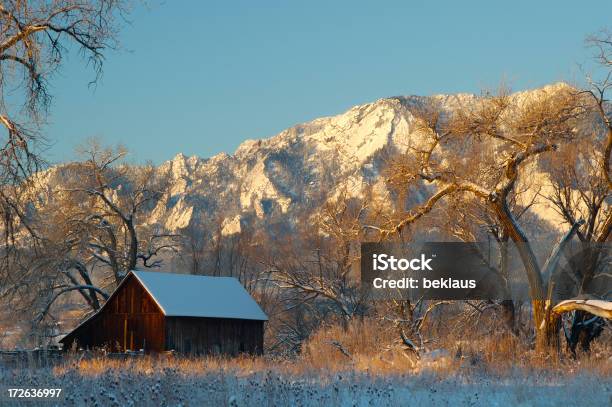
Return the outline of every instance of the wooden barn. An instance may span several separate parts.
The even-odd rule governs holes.
[[[129,272],[101,309],[83,322],[61,340],[64,349],[70,349],[75,345],[83,349],[105,348],[114,352],[131,351],[159,352],[173,350],[182,354],[227,354],[234,355],[240,353],[263,354],[264,322],[268,320],[266,315],[237,279],[229,277],[215,277],[156,272],[138,271]]]

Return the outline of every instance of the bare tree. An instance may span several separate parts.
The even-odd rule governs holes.
[[[183,247],[182,249],[183,259],[186,263],[187,268],[191,274],[202,274],[205,272],[206,246],[207,237],[204,232],[206,227],[199,223],[191,223],[182,231],[183,239]]]
[[[87,230],[89,238],[88,247],[92,257],[112,270],[117,285],[128,272],[136,267],[139,261],[146,267],[160,266],[152,260],[163,250],[175,250],[178,236],[166,233],[162,230],[151,230],[139,237],[137,217],[147,210],[151,210],[164,195],[168,187],[168,175],[158,175],[152,165],[133,167],[121,164],[120,160],[126,155],[126,151],[120,147],[116,149],[102,147],[94,141],[81,150],[86,159],[81,165],[81,178],[73,180],[64,190],[70,193],[70,199],[88,202],[84,212],[77,213],[73,221]]]
[[[404,347],[418,356],[423,352],[427,351],[430,340],[424,337],[425,329],[433,313],[441,306],[452,304],[453,301],[442,300],[438,301],[426,301],[420,299],[416,301],[404,300],[393,300],[382,303],[382,308],[379,312],[381,321],[390,322],[399,334],[399,338]]]
[[[42,280],[30,280],[32,270],[40,270],[38,251],[43,254],[47,245],[36,224],[31,212],[33,181],[31,175],[46,165],[40,154],[46,142],[42,132],[52,100],[50,85],[54,76],[62,67],[70,50],[78,49],[81,55],[94,70],[93,85],[101,75],[104,58],[107,51],[118,47],[117,34],[122,17],[127,11],[127,2],[123,0],[3,0],[0,4],[0,224],[3,240],[1,249],[2,261],[0,265],[0,297],[12,303],[10,295],[23,292],[25,286]]]
[[[557,341],[558,324],[549,318],[551,306],[547,306],[547,291],[543,275],[547,274],[540,266],[527,236],[519,224],[509,205],[509,199],[515,188],[520,175],[528,172],[527,165],[541,154],[555,151],[559,144],[574,137],[576,119],[584,112],[576,102],[575,92],[568,88],[560,88],[548,92],[544,91],[529,100],[511,96],[503,89],[496,95],[488,94],[453,112],[444,111],[433,99],[414,113],[418,123],[419,141],[407,155],[391,166],[390,182],[409,188],[425,185],[432,192],[424,203],[415,207],[396,221],[383,229],[383,237],[401,231],[429,213],[445,198],[457,196],[477,199],[486,205],[510,239],[516,246],[524,266],[531,294],[538,349],[544,349]],[[575,232],[574,226],[559,244],[566,244]],[[545,268],[553,268],[559,260],[555,257],[546,263]]]
[[[612,174],[610,166],[610,157],[612,153],[612,111],[608,98],[608,93],[612,87],[612,32],[605,30],[598,34],[587,37],[587,44],[590,48],[595,50],[594,59],[603,72],[601,79],[597,79],[593,76],[586,77],[590,88],[585,90],[585,93],[590,96],[593,104],[592,110],[597,114],[604,130],[603,143],[598,161],[601,163],[601,174],[607,185],[608,193],[612,188]],[[609,210],[598,237],[598,241],[608,241],[612,228],[612,214]]]
[[[360,255],[359,244],[363,234],[363,223],[367,214],[367,204],[358,200],[349,198],[344,192],[335,200],[324,205],[318,214],[315,228],[302,234],[306,243],[294,247],[290,244],[278,253],[266,260],[266,265],[270,270],[270,281],[287,292],[295,292],[297,296],[287,298],[293,303],[288,306],[295,307],[295,303],[323,301],[330,303],[345,326],[351,318],[364,312],[365,298],[358,286],[358,276],[354,271]],[[308,247],[312,251],[307,256]]]
[[[454,238],[464,242],[490,242],[489,247],[472,246],[476,254],[487,267],[501,279],[506,282],[506,294],[505,299],[494,302],[494,308],[501,310],[502,318],[510,332],[518,334],[518,328],[516,324],[516,305],[512,299],[509,265],[510,248],[509,235],[487,203],[480,200],[467,200],[460,196],[455,196],[447,200],[447,204],[440,209],[444,214],[445,223],[443,230],[449,238]],[[532,179],[523,179],[518,181],[514,189],[508,196],[508,207],[515,217],[517,222],[521,222],[524,228],[534,225],[528,210],[536,204],[540,188],[534,187]]]
[[[105,50],[117,48],[116,34],[118,27],[117,17],[126,11],[125,2],[121,0],[81,0],[43,1],[7,0],[0,3],[0,128],[3,135],[0,147],[0,209],[4,225],[5,251],[8,255],[12,236],[18,227],[25,227],[32,235],[36,236],[32,228],[27,228],[28,220],[21,199],[27,186],[23,182],[43,164],[38,153],[40,145],[45,140],[40,135],[40,127],[44,122],[51,100],[49,81],[63,63],[68,49],[75,46],[94,68],[96,80],[101,74]]]
[[[587,45],[595,51],[593,56],[596,63],[602,68],[603,72],[601,79],[597,79],[593,76],[587,76],[589,87],[586,91],[592,98],[597,112],[606,129],[604,143],[603,153],[601,159],[601,170],[610,190],[612,187],[612,174],[610,166],[610,157],[612,153],[612,119],[610,111],[609,101],[607,98],[607,94],[612,87],[612,32],[608,30],[603,30],[597,34],[587,37]]]
[[[612,150],[612,121],[607,94],[612,86],[612,38],[609,31],[603,31],[587,38],[587,45],[596,52],[593,56],[595,61],[604,72],[600,79],[596,79],[592,76],[587,76],[588,88],[580,92],[583,98],[587,113],[581,125],[583,127],[582,136],[562,148],[555,156],[551,156],[545,163],[549,175],[548,186],[551,192],[544,195],[567,225],[571,225],[582,219],[585,223],[577,232],[578,239],[587,245],[581,256],[574,257],[573,261],[577,263],[573,269],[581,271],[571,276],[578,282],[574,295],[591,295],[588,290],[595,278],[606,278],[604,273],[598,273],[601,251],[595,248],[594,242],[599,244],[609,241],[612,228],[612,208],[609,203],[612,195],[612,186],[610,174],[610,154]],[[569,349],[576,355],[576,347],[580,344],[583,350],[588,351],[592,340],[602,332],[604,324],[603,319],[578,309],[572,317],[569,332],[565,332]]]
[[[177,252],[181,242],[180,236],[166,232],[160,225],[146,225],[143,219],[155,206],[168,190],[168,174],[158,174],[151,165],[136,167],[124,165],[120,161],[125,155],[125,149],[104,148],[93,142],[81,150],[87,159],[83,162],[71,164],[66,171],[72,172],[67,186],[59,191],[52,191],[50,201],[41,211],[40,218],[47,217],[45,231],[47,250],[40,256],[49,259],[47,267],[53,277],[47,287],[48,299],[39,316],[40,320],[46,316],[52,304],[62,295],[76,290],[83,298],[92,310],[100,309],[99,297],[106,301],[110,290],[121,282],[128,272],[138,266],[151,268],[160,266],[164,252]],[[99,269],[101,276],[96,280],[93,273]]]

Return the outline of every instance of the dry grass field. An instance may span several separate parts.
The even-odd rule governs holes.
[[[11,400],[8,405],[132,406],[262,406],[309,406],[330,405],[353,406],[390,405],[477,406],[531,405],[556,406],[575,400],[586,406],[610,405],[612,401],[612,363],[609,338],[598,341],[589,355],[582,355],[576,360],[566,355],[545,356],[537,354],[509,336],[470,338],[438,344],[438,348],[420,354],[406,353],[403,347],[394,343],[385,331],[367,321],[350,324],[347,330],[332,326],[319,332],[306,342],[300,355],[292,357],[183,358],[174,356],[144,356],[123,360],[100,356],[68,355],[64,361],[52,367],[36,368],[25,365],[0,369],[0,388],[5,392],[8,387],[40,388],[49,387],[63,389],[62,399],[39,401]],[[4,394],[1,402],[8,402]]]
[[[147,357],[139,360],[120,361],[104,359],[74,360],[53,368],[3,370],[0,374],[0,386],[3,390],[9,387],[39,388],[43,387],[62,388],[63,394],[60,400],[30,401],[1,399],[9,405],[128,406],[202,406],[294,405],[299,406],[337,405],[346,406],[393,405],[452,405],[463,406],[486,405],[561,405],[570,400],[580,400],[582,406],[610,405],[612,401],[612,379],[609,369],[594,371],[588,367],[565,371],[562,366],[552,369],[510,369],[503,372],[475,366],[471,362],[443,361],[419,361],[414,368],[402,369],[396,365],[388,369],[378,360],[372,358],[370,366],[363,357],[358,364],[347,364],[344,369],[315,367],[306,359],[283,361],[245,358],[229,359],[202,358],[198,359],[153,358]]]

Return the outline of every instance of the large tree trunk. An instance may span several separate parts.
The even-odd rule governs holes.
[[[559,333],[561,326],[561,321],[559,315],[552,313],[551,310],[552,306],[549,304],[544,304],[544,316],[540,326],[536,328],[536,350],[543,352],[560,352],[560,337]]]
[[[496,213],[511,240],[515,243],[526,272],[530,290],[536,335],[536,349],[542,351],[559,350],[560,346],[559,336],[560,324],[559,316],[551,312],[553,297],[552,284],[548,284],[548,293],[545,292],[545,285],[542,271],[539,266],[536,257],[526,236],[510,212],[504,200],[493,203]],[[564,249],[583,223],[581,221],[574,224],[568,232],[559,241],[551,253],[544,266],[544,274],[548,276],[552,275],[558,264]]]
[[[84,282],[84,285],[89,286],[94,286],[94,285],[85,266],[81,262],[75,261],[74,266],[79,273]],[[100,309],[100,305],[97,297],[97,293],[94,289],[90,288],[89,290],[90,304],[94,310]]]
[[[517,334],[515,306],[514,302],[511,298],[511,288],[509,283],[508,256],[508,236],[506,231],[504,229],[503,234],[499,240],[500,246],[500,262],[499,266],[501,274],[506,282],[505,287],[506,293],[508,297],[501,302],[502,312],[502,317],[509,331],[516,335]]]
[[[612,189],[612,178],[610,174],[610,159],[612,152],[612,124],[607,117],[604,111],[602,109],[601,113],[602,117],[606,123],[607,126],[606,141],[604,150],[604,154],[602,162],[602,171],[608,185],[608,188]]]
[[[559,324],[553,324],[543,323],[546,317],[545,306],[545,297],[544,284],[539,266],[536,257],[526,236],[510,212],[504,200],[501,200],[494,203],[493,207],[502,225],[517,248],[526,272],[532,304],[533,315],[536,332],[536,349],[543,350],[547,348],[551,338],[558,333],[558,329],[553,333],[547,330],[552,329]]]

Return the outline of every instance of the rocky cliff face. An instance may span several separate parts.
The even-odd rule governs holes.
[[[255,225],[272,219],[281,220],[288,227],[307,218],[310,213],[344,187],[354,196],[359,196],[366,185],[371,185],[382,198],[388,193],[384,181],[380,175],[385,155],[403,151],[416,142],[413,116],[410,109],[424,102],[424,97],[411,96],[387,98],[355,107],[337,116],[321,118],[292,127],[268,139],[244,141],[232,156],[224,153],[210,158],[188,157],[180,154],[159,166],[156,171],[171,174],[171,193],[139,222],[162,225],[170,231],[177,231],[192,225],[216,222],[222,226],[224,234],[237,233],[245,224]],[[462,94],[434,96],[450,111],[461,104],[472,103],[476,96]],[[61,184],[67,168],[65,164],[41,174],[41,178],[49,189]],[[557,84],[540,89],[514,94],[514,98],[536,97],[540,92],[552,92],[565,85]]]

